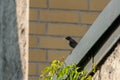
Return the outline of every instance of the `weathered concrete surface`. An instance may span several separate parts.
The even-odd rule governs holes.
[[[16,14],[16,1],[22,1],[20,0],[0,0],[0,80],[25,80],[25,76],[22,76],[25,74],[26,75],[28,74],[24,72],[27,71],[23,69],[27,69],[27,68],[26,64],[27,65],[27,58],[25,58],[26,53],[27,53],[27,51],[22,49],[26,49],[27,42],[26,44],[24,40],[23,43],[24,41],[23,45],[24,43],[24,48],[21,48],[19,45],[20,40],[21,40],[19,36],[18,38],[18,31],[20,31],[18,27],[19,22],[16,20],[18,20]],[[24,26],[24,29],[22,29],[21,34],[25,36],[26,33],[25,26],[27,27],[28,26],[22,24],[19,26]],[[26,24],[25,21],[27,19],[23,20],[23,23]],[[20,17],[24,16],[24,17],[27,15],[23,14],[25,15],[21,15]],[[25,51],[24,54],[23,54],[21,50]],[[26,60],[22,60],[24,59],[22,58],[23,56]],[[26,40],[24,36],[22,39],[25,39]],[[26,61],[26,62],[24,63],[22,62],[25,61]],[[26,2],[26,1],[27,0],[23,1]],[[25,65],[23,67],[23,64]]]
[[[100,70],[97,71],[93,78],[93,80],[120,80],[120,44],[119,44],[109,57],[107,59],[100,69]]]
[[[18,28],[19,42],[20,52],[22,63],[22,69],[24,77],[24,79],[22,80],[28,80],[28,26],[29,22],[28,24],[29,21],[28,16],[29,18],[29,10],[28,12],[29,8],[29,0],[16,0],[16,5],[17,5],[16,9],[17,15],[17,22]]]

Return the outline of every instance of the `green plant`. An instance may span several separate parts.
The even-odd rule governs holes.
[[[80,67],[78,67],[74,64],[66,66],[65,63],[62,62],[58,60],[54,60],[51,64],[51,65],[45,68],[40,76],[40,77],[44,77],[44,80],[92,80],[92,76],[90,75],[87,76],[86,73],[88,71],[83,70],[79,72],[78,73],[78,69],[80,69]]]

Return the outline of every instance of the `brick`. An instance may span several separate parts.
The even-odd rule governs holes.
[[[30,9],[30,15],[29,16],[30,20],[36,20],[34,21],[38,20],[38,11],[36,10]]]
[[[83,10],[88,10],[88,0],[50,0],[49,5],[50,8],[61,9],[70,9]]]
[[[43,8],[47,8],[47,0],[30,0],[30,7]]]
[[[61,35],[68,36],[70,35],[71,36],[83,36],[86,32],[88,28],[85,26],[76,25],[66,24],[49,24],[48,27],[48,34],[51,35],[56,35],[63,36]]]
[[[98,13],[82,13],[81,16],[81,23],[88,24],[92,24],[94,22],[98,15]]]
[[[36,75],[36,67],[37,69],[36,65],[37,64],[29,64],[29,75]]]
[[[33,78],[29,77],[28,80],[39,80],[39,78]],[[41,79],[40,78],[40,80],[41,80]]]
[[[36,48],[38,43],[37,37],[31,37],[30,35],[29,40],[29,47],[34,48]]]
[[[57,60],[61,60],[66,58],[69,54],[69,52],[67,51],[48,51],[48,61],[50,62],[56,59]]]
[[[46,80],[43,78],[39,78],[39,80]]]
[[[62,38],[58,38],[48,37],[42,37],[40,40],[40,48],[44,48],[53,49],[71,49],[71,47],[69,46],[67,41]]]
[[[91,0],[90,3],[90,10],[94,10],[97,11],[95,10],[99,11],[103,10],[105,6],[109,3],[110,0]]]
[[[33,62],[32,61],[38,62],[42,61],[46,61],[46,51],[42,50],[30,50],[29,53],[30,51],[29,56],[29,61]]]
[[[41,10],[40,13],[40,19],[41,21],[54,22],[63,22],[74,23],[78,23],[79,21],[79,14],[80,16],[79,12],[69,11],[64,11],[50,10],[52,11],[45,10]]]
[[[45,34],[46,32],[46,25],[43,23],[30,23],[30,29],[29,27],[30,32],[29,30],[30,34]]]

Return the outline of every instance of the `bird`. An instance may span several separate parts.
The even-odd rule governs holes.
[[[70,47],[75,48],[78,43],[73,39],[69,36],[68,35],[65,39],[69,41],[69,43]]]

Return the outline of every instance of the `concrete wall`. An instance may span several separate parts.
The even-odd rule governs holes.
[[[93,78],[93,80],[119,80],[120,74],[120,44],[119,44],[112,53],[107,59],[104,63],[100,69],[101,70],[98,70],[95,74]]]
[[[28,10],[27,0],[23,2],[25,6],[25,7],[20,6],[16,5],[16,0],[0,0],[0,80],[27,80],[28,66],[27,67],[28,59],[28,48],[27,50],[28,44],[28,39],[27,35],[25,38],[25,34],[26,36],[28,32],[28,25],[27,27],[28,21],[28,20],[26,16],[28,12],[28,11],[25,10]],[[18,15],[21,14],[17,12],[21,11],[20,9],[25,9],[22,11],[27,11],[25,12],[24,13],[24,20],[22,20],[22,24],[18,22],[22,19],[23,15]],[[20,44],[21,39],[23,39],[25,40],[21,42],[25,45],[24,46]],[[19,37],[22,36],[23,36],[23,38]],[[22,30],[20,29],[22,26]],[[18,10],[17,8],[19,8],[19,11]],[[18,3],[20,2],[19,0]],[[21,5],[23,5],[22,3]],[[22,52],[23,51],[25,52]],[[23,63],[24,62],[26,63]]]
[[[16,0],[16,11],[17,15],[16,13],[17,17],[17,22],[18,32],[19,42],[20,54],[22,62],[21,65],[22,63],[22,69],[24,76],[24,80],[28,80],[28,42],[29,44],[28,40],[29,42],[28,38],[29,34],[27,33],[29,33],[28,29],[29,31],[28,25],[29,27],[29,0]]]
[[[111,0],[30,0],[30,27],[29,25],[30,30],[30,34],[29,41],[30,39],[29,46],[30,47],[29,54],[29,80],[38,80],[39,75],[44,67],[48,65],[52,60],[57,59],[62,59],[62,57],[67,57],[72,50],[72,48],[70,48],[66,40],[62,39],[65,38],[67,36],[72,36],[75,40],[79,41],[89,28],[99,14],[109,2]]]

